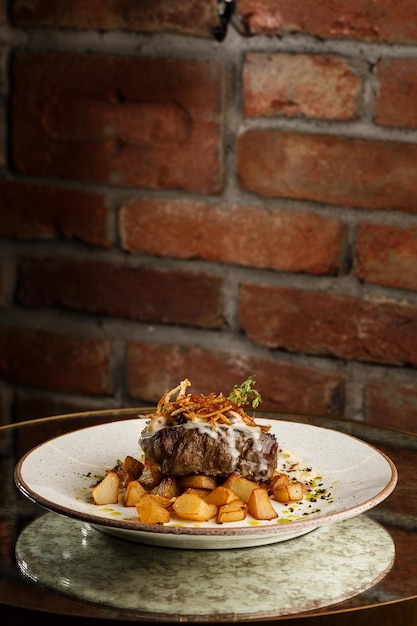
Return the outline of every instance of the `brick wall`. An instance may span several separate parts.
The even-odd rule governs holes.
[[[220,26],[216,1],[198,0],[91,3],[74,0],[0,0],[0,375],[0,403],[3,423],[59,412],[155,403],[163,391],[189,376],[195,391],[228,391],[234,384],[255,373],[265,408],[331,414],[417,431],[417,5],[407,0],[320,2],[313,0],[238,0],[225,40],[217,41],[212,31]]]

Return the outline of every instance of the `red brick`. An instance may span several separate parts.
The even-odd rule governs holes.
[[[174,60],[116,57],[62,53],[22,53],[17,55],[13,69],[14,99],[14,114],[12,120],[12,150],[15,167],[22,173],[51,178],[75,179],[124,186],[137,186],[155,189],[177,188],[185,191],[213,194],[221,189],[221,129],[222,67],[215,61]]]
[[[5,269],[5,261],[3,257],[0,257],[0,307],[4,305],[6,300],[5,283],[4,277]]]
[[[165,271],[141,267],[137,268],[116,265],[106,262],[51,258],[44,259],[28,259],[21,264],[17,299],[22,304],[38,307],[61,307],[98,314],[102,314],[155,323],[172,323],[209,328],[219,328],[225,325],[222,317],[221,278],[207,274],[176,271]]]
[[[0,374],[12,382],[50,389],[95,395],[107,395],[113,391],[113,383],[110,368],[111,351],[109,342],[99,339],[78,337],[35,329],[26,329],[2,326],[0,330]]]
[[[357,107],[362,86],[362,80],[344,58],[335,55],[275,54],[252,53],[246,56],[244,67],[243,82],[244,109],[247,116],[265,116],[284,115],[290,117],[300,115],[317,118],[337,120],[348,120],[358,117]]]
[[[369,383],[366,387],[366,418],[368,422],[412,432],[417,432],[417,395],[416,384],[406,383],[392,383],[386,379],[382,382],[375,382]]]
[[[376,95],[374,111],[374,118],[376,123],[384,126],[408,128],[412,129],[417,127],[417,113],[415,104],[417,96],[417,59],[384,59],[377,64],[376,75],[379,85]]]
[[[110,2],[86,2],[82,0],[65,0],[64,4],[59,0],[14,0],[11,5],[11,16],[15,25],[23,27],[55,27],[80,29],[121,30],[148,32],[174,31],[184,34],[191,34],[203,36],[211,36],[212,31],[219,23],[216,3],[205,0],[183,0],[179,3],[173,4],[164,0],[142,0],[135,2],[128,0],[117,0]]]
[[[3,46],[0,41],[0,95],[4,94],[6,91],[6,68],[7,64],[6,55],[7,50],[6,46]],[[1,24],[1,14],[0,16],[0,26]],[[1,13],[1,6],[0,11]]]
[[[134,398],[143,402],[156,403],[166,390],[174,388],[183,378],[189,378],[192,384],[191,392],[200,393],[214,392],[228,395],[234,385],[246,379],[249,375],[254,374],[256,378],[256,387],[262,395],[262,409],[266,410],[276,408],[283,411],[292,411],[338,415],[343,415],[344,408],[346,380],[345,376],[324,370],[312,369],[269,359],[263,359],[226,351],[212,351],[200,346],[174,346],[154,344],[132,343],[128,346],[127,376],[129,393]]]
[[[251,34],[264,33],[268,34],[292,32],[303,33],[324,38],[354,39],[373,42],[402,43],[417,43],[417,5],[411,0],[386,0],[369,2],[369,0],[347,0],[337,3],[332,0],[321,0],[318,4],[317,0],[238,0],[237,9],[246,31]]]
[[[417,159],[417,145],[406,143],[369,140],[332,136],[290,133],[274,130],[249,130],[239,136],[237,146],[237,170],[241,187],[251,192],[267,197],[287,197],[371,209],[390,209],[417,213],[417,177],[414,172]]]
[[[395,226],[367,223],[361,223],[358,228],[357,241],[357,255],[355,265],[356,273],[359,279],[369,282],[396,288],[417,290],[417,227],[401,228]]]
[[[334,218],[327,219],[313,213],[270,210],[247,206],[234,206],[229,209],[222,207],[213,207],[203,202],[180,200],[149,200],[137,199],[129,202],[121,211],[120,227],[122,246],[131,252],[179,258],[200,258],[205,260],[284,271],[307,272],[314,274],[334,274],[340,269],[347,230],[340,221]]]
[[[110,242],[106,234],[106,216],[105,199],[102,194],[69,189],[55,188],[43,185],[10,181],[0,181],[0,236],[19,239],[74,239],[104,247],[110,247]]]
[[[5,107],[0,99],[0,168],[4,168],[6,165],[6,112]]]
[[[273,348],[279,348],[293,352],[317,355],[331,355],[342,359],[400,365],[417,365],[417,306],[385,299],[363,299],[354,297],[286,288],[245,284],[241,287],[240,302],[240,321],[242,328],[256,344]]]

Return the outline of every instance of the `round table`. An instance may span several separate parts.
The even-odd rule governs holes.
[[[182,588],[182,608],[178,608],[177,586],[184,585],[173,573],[175,567],[193,567],[197,557],[190,550],[144,546],[108,536],[78,521],[45,510],[25,497],[15,486],[14,467],[26,452],[52,438],[87,427],[136,418],[146,408],[94,411],[56,416],[7,425],[0,428],[1,497],[0,516],[1,548],[0,614],[11,623],[20,625],[37,616],[45,624],[53,623],[89,625],[151,622],[168,623],[248,623],[315,626],[351,624],[354,618],[356,626],[376,624],[417,624],[417,493],[415,476],[417,465],[417,435],[339,418],[258,411],[257,416],[329,428],[355,437],[374,446],[393,461],[398,471],[398,482],[393,492],[374,508],[349,521],[331,524],[332,530],[316,530],[302,537],[274,545],[228,551],[222,550],[223,555],[200,553],[199,570],[206,586],[205,597],[215,593],[218,578],[242,564],[242,572],[238,581],[231,581],[241,592],[242,600],[251,597],[250,605],[254,609],[234,614],[222,611],[212,598],[214,613],[187,611],[187,595]],[[372,577],[364,589],[332,600],[330,591],[335,569],[333,549],[344,568],[350,557],[360,559],[361,533],[369,531],[383,550],[381,572],[372,579],[374,564],[371,550],[362,575]],[[160,595],[163,611],[141,607],[139,588],[132,589],[138,600],[128,607],[123,600],[124,585],[134,585],[135,575],[132,557],[136,550],[141,556],[141,570],[148,564],[153,597]],[[285,573],[289,592],[295,596],[297,609],[287,612],[269,603],[271,579],[265,576],[264,593],[256,587],[262,574],[262,562],[266,563],[266,572],[274,570],[274,579],[285,593],[286,580],[280,580],[280,557],[287,558]],[[298,591],[290,581],[288,560],[296,549],[304,550],[304,561],[312,570],[311,589],[307,578]],[[86,589],[91,583],[91,567],[96,570],[95,589]],[[90,578],[83,578],[83,565],[87,558]],[[189,589],[193,596],[193,607],[198,603],[195,585]],[[340,530],[349,544],[340,544],[338,534]],[[303,606],[303,596],[309,597],[309,606]],[[154,571],[160,571],[160,578],[151,579]],[[258,578],[253,581],[251,563]],[[142,571],[140,580],[146,580],[146,574]]]

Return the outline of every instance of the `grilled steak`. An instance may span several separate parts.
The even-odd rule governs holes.
[[[192,427],[181,425],[163,427],[156,430],[145,428],[141,435],[139,442],[146,456],[159,465],[164,475],[183,476],[193,474],[203,474],[217,476],[226,476],[234,472],[251,480],[269,479],[276,467],[278,446],[275,436],[255,427],[224,426],[218,424],[214,430],[196,425]]]

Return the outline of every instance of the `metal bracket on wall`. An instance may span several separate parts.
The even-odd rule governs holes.
[[[235,6],[235,0],[220,0],[218,3],[218,13],[220,22],[219,26],[215,27],[212,32],[214,36],[217,41],[221,42],[225,39],[227,32],[228,25],[234,10]]]

